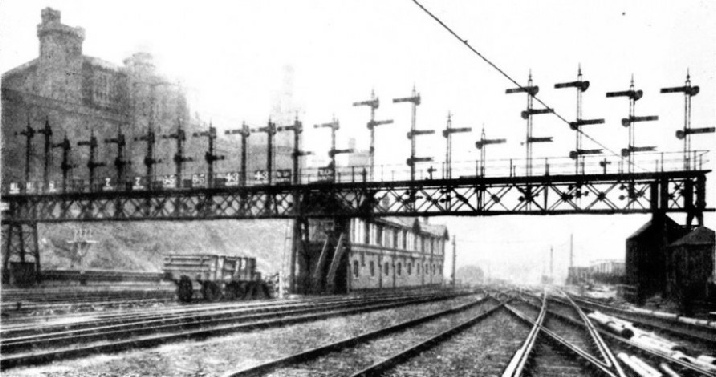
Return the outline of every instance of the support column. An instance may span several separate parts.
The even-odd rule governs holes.
[[[3,224],[5,236],[3,239],[3,255],[2,278],[2,283],[6,284],[10,283],[10,260],[13,256],[17,256],[20,263],[25,264],[28,255],[33,258],[35,275],[31,282],[36,283],[41,283],[41,270],[37,230],[37,223],[26,224],[16,223]]]

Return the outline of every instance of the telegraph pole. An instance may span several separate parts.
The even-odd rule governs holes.
[[[486,151],[486,146],[493,144],[502,144],[506,142],[506,139],[502,138],[496,139],[487,139],[485,134],[484,125],[483,126],[481,134],[481,138],[475,144],[477,149],[480,150],[480,169],[479,176],[484,177],[485,175]]]
[[[97,167],[105,166],[107,164],[103,162],[96,162],[98,142],[95,136],[94,129],[92,129],[90,139],[87,141],[82,141],[78,142],[78,146],[89,146],[89,160],[87,164],[89,171],[89,183],[90,191],[94,191],[96,185],[95,180],[95,172]]]
[[[329,151],[329,156],[331,161],[329,167],[332,173],[332,181],[335,182],[336,180],[336,169],[335,156],[338,154],[349,154],[354,152],[353,149],[336,149],[336,132],[340,127],[338,120],[334,119],[332,122],[314,125],[314,128],[330,128],[331,132],[331,148]]]
[[[590,82],[582,80],[582,76],[581,65],[578,69],[577,81],[554,84],[554,89],[572,88],[576,88],[576,121],[569,123],[572,130],[576,131],[576,143],[575,150],[569,153],[569,157],[575,160],[575,174],[579,174],[581,164],[582,168],[582,174],[584,174],[584,155],[594,155],[603,153],[601,149],[594,149],[588,150],[582,148],[582,132],[579,128],[586,125],[601,124],[605,123],[604,118],[596,119],[582,119],[582,94],[590,87]]]
[[[71,144],[66,135],[62,142],[57,143],[53,144],[53,148],[62,148],[62,161],[60,166],[62,173],[62,191],[66,193],[67,187],[67,180],[68,172],[76,166],[70,164],[69,159],[69,154],[71,150]]]
[[[269,119],[267,126],[256,129],[251,130],[252,133],[261,132],[265,132],[267,135],[267,171],[268,185],[271,185],[273,181],[273,140],[274,136],[277,132],[276,124]]]
[[[176,139],[176,152],[173,159],[175,164],[176,186],[178,188],[183,187],[183,179],[184,163],[194,161],[193,157],[185,157],[184,152],[184,145],[186,141],[186,134],[182,127],[181,121],[177,123],[177,131],[172,134],[163,135],[162,138],[167,139]]]
[[[292,180],[293,184],[300,184],[300,166],[300,162],[299,158],[304,155],[309,154],[308,152],[305,152],[300,149],[301,141],[301,136],[303,129],[302,123],[296,118],[292,126],[283,126],[277,127],[277,131],[293,131],[294,138],[293,143],[294,150],[292,154],[292,159],[293,167],[292,165],[293,175]]]
[[[533,137],[533,115],[542,114],[548,114],[553,112],[552,109],[533,109],[534,96],[539,92],[539,87],[533,84],[532,75],[530,70],[527,86],[506,90],[506,94],[521,93],[527,93],[527,109],[521,112],[521,117],[526,120],[526,135],[525,140],[522,144],[526,146],[526,154],[525,175],[529,177],[532,175],[533,166],[532,161],[533,155],[532,144],[540,142],[552,142],[552,137]]]
[[[146,155],[143,162],[146,168],[147,186],[150,190],[153,189],[154,183],[154,165],[161,162],[161,159],[156,159],[154,152],[154,147],[156,140],[156,136],[154,130],[150,127],[145,135],[138,137],[133,140],[138,141],[145,141],[147,144]]]
[[[240,170],[239,184],[242,186],[246,186],[247,182],[247,141],[249,136],[251,132],[248,126],[243,122],[241,129],[227,130],[225,132],[226,135],[239,134],[241,137],[241,153]]]
[[[49,189],[49,174],[51,153],[52,141],[52,137],[53,133],[49,121],[49,117],[47,117],[45,123],[44,128],[35,132],[39,134],[44,134],[44,158],[43,181],[43,189],[46,193]]]
[[[452,119],[451,121],[452,114],[448,111],[447,120],[447,127],[443,132],[443,136],[446,140],[446,165],[445,178],[449,179],[452,178],[452,169],[451,165],[452,161],[452,147],[451,138],[452,134],[459,133],[472,132],[472,127],[456,128],[452,128]]]
[[[421,98],[414,87],[411,94],[411,97],[393,99],[393,103],[401,103],[406,102],[412,104],[411,109],[411,131],[406,135],[411,141],[411,155],[407,162],[408,166],[410,166],[411,175],[410,180],[415,182],[415,164],[418,162],[429,162],[433,159],[429,157],[416,157],[416,147],[415,136],[422,135],[434,134],[435,130],[416,130],[416,111],[421,102]],[[411,195],[411,201],[414,201],[415,197],[414,189]]]
[[[125,166],[130,163],[125,159],[125,154],[126,142],[125,135],[121,132],[121,128],[118,124],[117,131],[117,136],[114,138],[105,138],[105,143],[117,143],[117,156],[114,162],[117,172],[117,176],[118,184],[121,190],[126,189],[126,173]]]
[[[606,93],[606,98],[629,97],[629,118],[622,118],[622,126],[629,128],[629,142],[627,148],[622,149],[622,158],[627,157],[628,173],[633,174],[634,158],[634,154],[637,152],[656,150],[654,146],[636,146],[635,135],[635,128],[633,123],[638,122],[656,121],[660,118],[657,116],[635,116],[635,106],[636,102],[643,97],[643,90],[635,90],[633,74],[632,76],[629,90],[617,92],[610,92]],[[633,193],[630,189],[630,198],[632,198]]]
[[[374,91],[371,91],[371,99],[367,101],[358,102],[354,102],[352,106],[366,106],[370,107],[371,112],[370,116],[370,120],[367,125],[367,127],[370,131],[370,138],[369,161],[369,172],[370,180],[373,181],[374,179],[374,170],[375,162],[374,164],[375,148],[375,127],[378,126],[388,124],[392,124],[394,120],[375,121],[375,111],[379,106],[379,99],[375,96]]]
[[[226,156],[215,154],[215,140],[217,136],[216,133],[216,128],[210,123],[208,131],[204,131],[195,133],[192,136],[196,138],[201,137],[206,137],[208,140],[208,149],[204,156],[204,158],[207,163],[207,188],[212,188],[214,185],[214,175],[213,170],[215,161],[224,160]]]
[[[28,111],[27,116],[27,124],[25,130],[21,131],[20,134],[26,137],[25,162],[25,168],[24,177],[26,184],[30,181],[30,167],[31,161],[30,161],[32,145],[32,139],[36,132],[30,125],[30,115]]]
[[[676,131],[676,137],[681,140],[683,140],[683,162],[684,170],[691,170],[693,166],[693,162],[691,154],[691,135],[696,134],[701,134],[714,133],[716,128],[712,127],[698,128],[691,128],[691,105],[692,97],[698,94],[700,90],[699,86],[695,85],[691,85],[690,75],[687,69],[686,80],[684,86],[661,89],[661,93],[684,93],[684,126],[681,130]]]

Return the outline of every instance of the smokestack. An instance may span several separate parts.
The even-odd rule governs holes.
[[[454,288],[456,284],[456,274],[455,276],[456,268],[455,264],[456,262],[456,236],[453,236],[452,243],[452,274],[451,278],[452,282],[452,287]]]
[[[573,256],[574,258],[573,251],[573,234],[570,234],[570,253],[569,266],[570,268],[574,267],[573,262]]]

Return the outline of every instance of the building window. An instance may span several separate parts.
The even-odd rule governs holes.
[[[365,229],[364,236],[364,243],[366,244],[370,244],[370,235],[371,225],[367,220],[364,224],[364,231]]]
[[[418,263],[416,264],[417,270],[417,274],[420,275],[420,264]]]
[[[429,273],[429,271],[427,263],[424,266],[424,272],[427,276]]]
[[[432,274],[435,275],[436,273],[436,265],[434,264],[431,266],[433,267],[433,271]]]
[[[407,230],[403,230],[403,237],[402,248],[403,250],[407,250],[407,249],[408,243],[407,245],[408,237],[408,232]]]
[[[365,252],[363,252],[365,251],[361,252],[360,257],[361,255],[361,267],[365,267]]]
[[[375,268],[374,261],[371,260],[369,265],[370,267],[370,274],[371,276],[375,276]]]
[[[386,276],[389,275],[389,264],[387,261],[384,266],[385,274]]]
[[[400,230],[397,228],[393,228],[393,243],[391,246],[395,248],[398,248],[399,246],[399,236]]]
[[[378,245],[382,245],[383,243],[383,227],[380,225],[376,224],[376,229],[375,236],[376,234],[375,244]]]
[[[357,278],[359,277],[359,265],[357,260],[355,261],[354,262],[353,270],[354,274],[354,277]]]
[[[412,274],[412,262],[408,262],[407,265],[407,274],[410,275]]]
[[[397,266],[398,267],[397,270],[397,274],[400,275],[402,274],[402,264],[399,262]]]

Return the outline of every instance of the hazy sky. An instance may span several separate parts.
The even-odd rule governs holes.
[[[418,111],[418,128],[443,129],[447,112],[452,111],[454,127],[472,126],[476,132],[454,139],[455,161],[474,161],[477,155],[473,144],[483,123],[489,137],[508,137],[508,144],[490,149],[488,158],[523,157],[524,122],[519,115],[526,101],[523,95],[504,95],[504,90],[514,86],[462,45],[409,0],[357,1],[63,1],[5,0],[0,5],[0,71],[4,72],[39,55],[36,31],[41,9],[48,6],[61,10],[63,23],[86,28],[84,53],[120,64],[123,58],[140,49],[154,52],[160,70],[185,81],[197,111],[220,127],[234,127],[244,121],[256,126],[265,122],[282,83],[285,65],[294,69],[294,97],[305,125],[325,122],[336,116],[341,122],[339,146],[356,136],[359,148],[367,148],[367,109],[351,107],[352,102],[368,99],[372,88],[381,99],[378,119],[394,119],[396,123],[378,130],[377,163],[402,164],[408,156],[409,105],[392,105],[391,98],[408,96],[414,84],[424,100]],[[592,87],[584,94],[584,118],[606,118],[607,124],[587,128],[588,133],[614,151],[626,146],[627,130],[619,125],[629,108],[625,99],[606,99],[604,92],[628,89],[631,74],[645,94],[637,104],[636,115],[660,115],[660,122],[637,125],[637,145],[657,145],[660,151],[679,151],[682,145],[672,135],[683,123],[683,96],[659,94],[659,88],[683,85],[687,68],[701,91],[693,100],[693,127],[715,126],[716,89],[716,4],[711,1],[450,1],[422,0],[423,4],[511,76],[525,85],[530,68],[536,84],[541,86],[540,97],[570,121],[575,116],[575,91],[551,89],[555,83],[574,80],[579,62]],[[624,256],[624,238],[649,218],[645,216],[578,217],[433,219],[449,224],[459,243],[459,264],[489,259],[500,265],[513,260],[540,271],[551,244],[565,266],[569,232],[575,233],[578,264],[601,258],[619,258]],[[555,143],[535,146],[535,157],[566,156],[574,142],[574,133],[554,116],[538,116],[535,121],[535,136],[553,136]],[[444,159],[444,140],[437,136],[420,139],[417,155]],[[303,134],[305,148],[325,153],[328,133],[309,130]],[[693,139],[695,149],[713,149],[714,135]],[[712,203],[715,193],[712,177],[708,187]],[[586,141],[584,148],[598,148]]]

